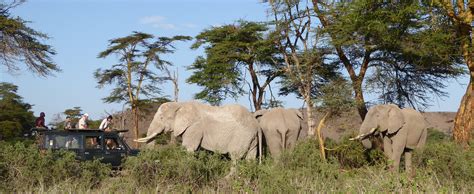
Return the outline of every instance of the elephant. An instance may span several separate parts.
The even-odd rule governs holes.
[[[422,114],[419,112],[411,108],[400,109],[397,105],[389,104],[385,105],[376,105],[369,110],[359,130],[359,135],[350,140],[361,140],[364,147],[369,149],[372,148],[372,144],[368,137],[372,135],[380,135],[383,139],[383,143],[384,153],[389,160],[393,162],[391,168],[398,171],[401,157],[404,152],[405,156],[405,168],[407,172],[412,171],[411,165],[412,151],[415,149],[421,148],[425,145],[427,136],[427,124]]]
[[[295,144],[298,138],[300,132],[302,128],[302,124],[303,118],[302,114],[299,110],[295,109],[273,108],[271,109],[255,111],[254,116],[259,121],[260,127],[261,127],[268,147],[271,155],[275,158],[278,158],[282,151],[286,149],[291,149]]]
[[[210,151],[222,154],[228,154],[233,161],[240,159],[255,159],[257,155],[257,145],[261,150],[261,131],[259,127],[258,122],[246,108],[240,105],[212,106],[195,101],[188,102],[168,102],[161,105],[157,111],[148,129],[146,137],[134,141],[150,143],[158,134],[165,132],[171,132],[174,137],[182,136],[182,144],[188,152],[193,152],[200,148]]]

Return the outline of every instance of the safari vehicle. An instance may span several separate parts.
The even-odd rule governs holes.
[[[100,158],[102,162],[111,164],[114,167],[120,167],[123,158],[127,156],[136,156],[139,151],[134,149],[131,149],[119,135],[120,132],[126,132],[124,131],[118,131],[106,132],[96,129],[72,129],[63,131],[55,130],[33,129],[31,134],[35,134],[39,149],[45,150],[50,149],[54,151],[62,149],[72,151],[76,153],[76,158],[82,161]]]

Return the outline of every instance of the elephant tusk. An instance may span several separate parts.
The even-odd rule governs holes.
[[[348,139],[351,141],[357,140],[361,139],[361,136],[363,135],[358,135],[358,136],[351,138]]]
[[[155,137],[155,136],[159,134],[157,133],[155,133],[151,135],[146,137],[133,140],[134,142],[145,143],[149,141]]]
[[[362,134],[355,137],[353,138],[348,139],[351,141],[363,139],[368,136],[374,133],[377,129],[378,128],[372,128],[368,133]]]

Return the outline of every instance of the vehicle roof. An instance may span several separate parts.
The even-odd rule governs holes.
[[[117,134],[120,132],[125,132],[129,130],[118,130],[108,131],[108,132],[98,129],[77,129],[59,130],[49,130],[41,129],[36,131],[40,132],[38,133],[51,134],[74,134],[78,135],[83,134],[95,134],[93,135],[104,134],[106,135],[111,134]],[[36,130],[34,129],[33,129],[31,130]]]

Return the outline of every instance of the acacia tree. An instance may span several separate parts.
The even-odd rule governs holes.
[[[462,99],[461,103],[454,121],[453,135],[455,140],[460,143],[467,145],[471,139],[474,126],[474,85],[474,53],[473,30],[472,26],[474,19],[474,2],[470,0],[435,0],[428,2],[450,19],[453,24],[457,39],[460,41],[459,47],[465,63],[469,71],[469,75],[470,81],[465,94]]]
[[[192,46],[193,50],[203,46],[206,52],[206,57],[199,56],[195,61],[188,69],[195,71],[187,80],[188,83],[194,83],[205,88],[194,96],[198,99],[202,99],[212,104],[217,105],[228,96],[237,97],[244,93],[242,84],[246,81],[245,76],[247,72],[250,77],[249,87],[254,110],[260,110],[264,101],[264,95],[267,88],[272,81],[282,73],[279,70],[282,63],[277,55],[278,51],[269,38],[265,33],[268,29],[266,25],[254,22],[240,21],[237,24],[215,27],[205,30],[196,36],[196,41]]]
[[[55,52],[51,46],[43,43],[42,40],[50,38],[45,34],[37,31],[27,26],[28,21],[23,20],[19,17],[14,17],[10,15],[9,10],[21,4],[25,1],[23,0],[20,0],[11,2],[10,4],[0,3],[0,63],[10,72],[20,71],[18,64],[25,64],[30,71],[40,76],[46,76],[50,75],[54,72],[59,72],[60,68],[52,61],[51,56],[55,54]]]
[[[27,130],[34,126],[33,125],[35,118],[32,111],[31,112],[32,105],[24,102],[23,101],[22,97],[17,94],[18,87],[13,84],[4,82],[0,82],[0,140],[19,136],[23,130]]]
[[[392,2],[382,1],[321,1],[313,0],[313,9],[329,39],[328,43],[333,46],[335,53],[334,61],[342,64],[347,72],[351,81],[359,114],[363,120],[367,112],[362,85],[368,76],[370,80],[369,86],[380,94],[379,99],[386,103],[394,103],[402,106],[409,106],[423,108],[429,105],[428,94],[442,96],[446,94],[441,90],[446,87],[443,80],[459,76],[463,71],[458,65],[460,56],[453,53],[457,50],[455,40],[453,36],[453,31],[445,27],[450,24],[441,18],[436,19],[437,13],[430,13],[429,7],[417,1]],[[366,75],[371,72],[376,72],[371,75]]]
[[[318,36],[318,29],[312,26],[313,17],[311,13],[309,5],[298,1],[271,1],[270,4],[274,15],[275,31],[274,35],[279,38],[275,42],[279,49],[285,63],[284,72],[285,70],[284,81],[288,82],[287,86],[294,88],[306,103],[306,110],[308,117],[308,136],[315,136],[315,120],[313,116],[315,105],[314,101],[320,85],[329,81],[330,77],[337,77],[334,71],[336,66],[325,63],[327,54],[326,50],[320,43]],[[324,143],[322,135],[319,130],[317,135],[321,151],[321,157],[325,160]]]
[[[190,40],[191,38],[187,36],[161,37],[154,37],[153,35],[140,32],[134,32],[130,35],[125,37],[113,39],[109,41],[109,47],[98,55],[99,58],[104,58],[113,54],[119,56],[119,63],[114,65],[108,69],[97,69],[94,75],[98,82],[98,87],[101,88],[107,85],[115,84],[115,86],[110,95],[102,100],[108,103],[119,102],[126,102],[131,106],[134,124],[134,132],[135,138],[139,137],[138,125],[139,121],[139,108],[143,102],[147,102],[147,100],[143,100],[140,95],[150,98],[154,97],[162,91],[158,87],[164,78],[157,75],[152,69],[153,67],[158,70],[163,70],[166,66],[171,65],[171,62],[162,59],[160,55],[171,53],[175,52],[174,42],[181,40]],[[134,146],[138,147],[138,143]]]

